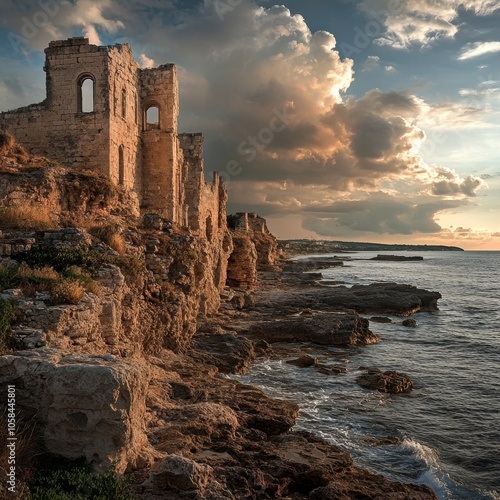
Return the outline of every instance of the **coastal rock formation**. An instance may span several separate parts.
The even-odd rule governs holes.
[[[413,387],[413,383],[409,376],[403,373],[399,373],[395,371],[387,371],[383,372],[376,368],[361,368],[365,372],[357,377],[356,381],[360,386],[388,393],[396,394],[410,392]]]
[[[193,340],[193,346],[188,355],[199,362],[216,366],[223,373],[246,374],[256,356],[253,343],[245,337],[240,337],[233,333],[224,333],[222,334],[199,334]]]
[[[316,365],[319,363],[318,362],[317,358],[307,354],[305,354],[296,359],[286,361],[287,364],[290,364],[295,365],[301,368],[311,367]]]
[[[380,254],[369,260],[388,261],[393,261],[397,262],[404,261],[422,261],[424,257],[420,256],[408,256],[390,255],[386,255]]]
[[[41,157],[31,157],[27,165],[20,165],[13,159],[5,158],[0,163],[0,198],[2,206],[18,207],[22,206],[39,207],[42,211],[54,214],[59,214],[64,211],[70,211],[71,218],[76,219],[83,218],[91,212],[94,217],[99,217],[112,215],[127,217],[135,217],[139,215],[137,198],[134,193],[113,184],[107,179],[91,171],[76,171],[57,165],[51,161]]]
[[[257,253],[255,245],[251,238],[248,234],[238,231],[232,231],[232,239],[234,247],[232,252],[229,258],[227,270],[227,284],[232,287],[244,290],[251,290],[255,288],[257,280]]]
[[[252,337],[264,338],[267,342],[291,342],[295,341],[308,342],[325,345],[344,345],[371,344],[378,341],[378,337],[370,331],[368,321],[353,311],[348,312],[335,312],[317,313],[311,316],[289,317],[253,324],[247,333]]]
[[[35,414],[47,451],[70,458],[85,457],[96,462],[105,468],[116,462],[117,471],[122,472],[126,469],[141,467],[152,461],[156,455],[146,439],[144,420],[145,406],[145,394],[149,381],[149,371],[146,363],[139,360],[121,360],[111,355],[85,356],[47,348],[18,352],[14,355],[0,356],[0,385],[13,384],[18,387],[16,403],[20,415],[27,420]]]
[[[355,285],[349,288],[342,286],[317,289],[303,290],[284,295],[278,293],[270,295],[265,303],[255,304],[262,307],[292,307],[299,303],[303,307],[307,307],[322,310],[327,310],[343,308],[352,309],[360,313],[392,314],[402,316],[409,316],[420,311],[437,311],[437,302],[441,297],[440,293],[420,289],[414,286],[392,283],[376,283],[368,285]]]
[[[160,357],[150,359],[162,368],[148,390],[149,406],[152,410],[149,416],[150,438],[157,448],[169,454],[152,468],[148,478],[139,488],[141,498],[196,499],[254,499],[291,498],[305,500],[313,494],[326,494],[336,488],[347,498],[353,498],[361,492],[368,498],[377,498],[369,495],[373,490],[381,497],[386,489],[395,498],[435,500],[435,496],[427,487],[394,483],[355,466],[348,453],[309,433],[289,431],[298,414],[298,407],[292,403],[269,398],[259,389],[228,379],[219,377],[207,367],[165,352]],[[164,386],[183,383],[186,389],[170,399],[156,397]],[[317,498],[338,498],[325,496]]]

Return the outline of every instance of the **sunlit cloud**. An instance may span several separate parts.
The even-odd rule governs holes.
[[[460,28],[460,9],[468,10],[478,16],[485,16],[491,14],[500,8],[498,0],[442,0],[438,1],[430,0],[417,0],[394,2],[390,0],[364,0],[357,6],[375,19],[385,28],[385,32],[375,40],[376,44],[398,49],[406,49],[413,45],[428,46],[433,44],[442,39],[455,37]]]
[[[362,67],[362,71],[372,71],[376,69],[380,68],[380,57],[376,56],[368,56]]]
[[[143,68],[153,68],[155,65],[155,61],[147,56],[147,55],[143,53],[141,54],[140,55],[140,66]]]
[[[467,44],[462,50],[458,58],[460,60],[465,60],[493,53],[500,52],[500,41],[492,41],[488,42],[478,42]]]

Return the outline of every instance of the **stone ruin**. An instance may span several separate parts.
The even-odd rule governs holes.
[[[70,167],[97,171],[136,194],[141,208],[147,211],[158,211],[165,217],[197,234],[210,240],[220,227],[225,227],[227,192],[221,177],[216,172],[211,183],[205,181],[203,161],[203,137],[200,133],[179,135],[177,127],[179,108],[179,92],[176,65],[168,64],[152,69],[141,69],[135,60],[129,45],[98,46],[89,44],[88,38],[78,37],[60,41],[52,41],[45,50],[46,98],[43,102],[0,114],[0,130],[11,132],[18,142],[34,154],[45,156]]]

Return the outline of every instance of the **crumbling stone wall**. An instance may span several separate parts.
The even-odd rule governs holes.
[[[270,234],[269,229],[268,231],[266,220],[255,213],[237,213],[235,217],[236,217],[235,225],[235,229],[239,231],[254,233]]]
[[[203,158],[203,135],[199,134],[179,134],[179,139],[184,162],[183,175],[185,182],[187,225],[200,236],[212,241],[215,235],[220,229],[225,230],[227,223],[226,205],[227,201],[227,191],[222,178],[214,171],[212,183],[205,181]]]
[[[195,233],[208,239],[220,229],[226,230],[225,207],[227,195],[221,178],[215,174],[213,184],[205,182],[203,160],[203,138],[201,134],[178,134],[179,94],[176,65],[168,64],[152,69],[140,69],[129,45],[100,46],[90,45],[88,39],[79,37],[50,43],[45,51],[46,59],[47,98],[41,103],[0,114],[0,130],[10,131],[19,142],[33,153],[49,157],[71,167],[94,170],[107,176],[113,183],[122,185],[137,194],[142,207],[149,211],[157,211],[175,223],[188,227]],[[147,120],[148,112],[152,107],[159,110],[157,123]],[[93,90],[93,100],[85,93],[84,85],[90,83]]]

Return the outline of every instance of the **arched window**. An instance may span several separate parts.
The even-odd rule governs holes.
[[[90,113],[94,111],[94,105],[95,83],[93,77],[89,75],[84,75],[79,79],[78,86],[78,112],[83,113]]]
[[[122,113],[122,118],[126,119],[126,104],[127,106],[126,99],[126,90],[124,89],[122,89],[122,97],[121,101]]]
[[[121,144],[119,147],[118,153],[118,179],[119,185],[124,185],[125,170],[124,165],[124,148]]]
[[[145,116],[145,130],[157,129],[161,128],[160,127],[160,111],[158,106],[153,105],[146,109]]]

